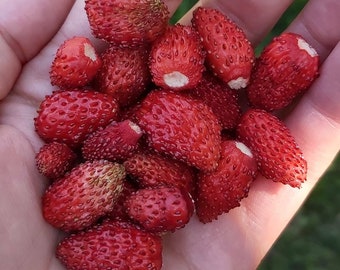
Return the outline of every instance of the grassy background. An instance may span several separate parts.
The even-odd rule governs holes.
[[[274,245],[261,264],[258,269],[261,270],[280,270],[297,269],[302,270],[306,269],[311,270],[332,270],[340,269],[340,196],[338,195],[340,188],[340,154],[338,156],[322,178],[320,182],[315,188],[308,199]],[[263,47],[272,37],[281,33],[296,16],[309,0],[295,0],[288,10],[284,14],[257,50],[260,51]],[[197,0],[183,0],[181,6],[174,16],[173,22],[183,15]]]

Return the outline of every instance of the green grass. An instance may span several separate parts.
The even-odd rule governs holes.
[[[170,22],[173,24],[177,22],[195,3],[197,3],[198,0],[183,0],[180,6],[172,17]]]
[[[269,252],[257,270],[288,270],[292,269],[307,270],[335,270],[340,268],[340,195],[338,195],[340,188],[340,153],[310,195],[308,199],[304,204]],[[258,47],[255,51],[260,52],[265,45],[275,36],[281,33],[297,15],[308,1],[306,0],[295,0],[265,39]],[[176,22],[197,0],[184,0],[179,10],[176,12],[172,22]]]

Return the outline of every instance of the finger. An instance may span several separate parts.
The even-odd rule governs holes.
[[[340,39],[340,32],[337,27],[340,23],[340,2],[336,0],[310,0],[299,15],[288,28],[286,31],[296,32],[302,35],[318,52],[322,61],[326,58],[338,42]]]
[[[196,7],[201,6],[216,8],[220,10],[234,21],[244,30],[249,40],[256,46],[272,28],[286,9],[294,1],[290,0],[275,0],[271,1],[265,0],[256,0],[258,1],[250,0],[228,1],[222,0],[201,0],[184,16],[180,22],[184,24],[190,23],[192,12]]]
[[[74,1],[66,0],[55,1],[33,0],[28,4],[26,0],[5,0],[0,2],[0,50],[1,54],[0,67],[0,99],[4,98],[12,87],[20,71],[23,64],[33,57],[54,34],[60,26],[72,5]]]

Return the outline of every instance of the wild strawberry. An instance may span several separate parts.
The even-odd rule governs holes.
[[[75,162],[77,158],[77,156],[74,151],[65,144],[64,143],[52,142],[53,143],[44,144],[40,149],[35,158],[36,162],[36,166],[39,172],[46,177],[52,180],[62,177],[65,173],[71,169]]]
[[[218,166],[215,171],[204,173],[199,173],[197,187],[197,196],[195,200],[196,210],[198,217],[201,222],[206,223],[218,218],[218,216],[229,211],[234,208],[240,206],[240,201],[244,198],[248,196],[249,189],[257,174],[257,164],[249,148],[241,142],[233,140],[224,140],[222,144],[221,158]]]
[[[112,121],[118,119],[118,104],[112,97],[105,94],[91,91],[84,91],[76,90],[72,91],[64,90],[54,92],[43,100],[38,110],[38,114],[34,121],[35,127],[38,134],[44,141],[49,142],[55,141],[62,142],[72,147],[77,147],[85,139],[87,135],[95,131],[99,128],[107,125]]]
[[[116,163],[112,163],[107,161],[101,160],[102,161],[87,162],[80,164],[73,169],[61,179],[52,183],[43,195],[42,203],[43,215],[46,221],[55,227],[65,231],[70,231],[81,230],[91,225],[101,217],[110,212],[114,206],[115,201],[119,198],[122,188],[123,181],[125,177],[125,171],[123,166]]]
[[[239,137],[251,150],[257,161],[260,173],[265,177],[274,181],[289,185],[293,187],[300,187],[302,182],[306,181],[307,165],[302,153],[290,131],[284,123],[275,116],[263,110],[255,109],[249,109],[242,117],[238,126],[237,131]]]
[[[103,53],[102,58],[103,64],[97,75],[96,83],[100,91],[108,94],[114,97],[122,108],[123,107],[130,105],[136,101],[146,89],[151,79],[149,70],[147,64],[149,55],[148,50],[143,47],[139,48],[128,48],[110,47]]]
[[[160,270],[162,265],[162,242],[160,236],[147,232],[134,225],[125,222],[113,221],[106,221],[88,230],[73,234],[64,239],[57,247],[56,255],[59,260],[65,265],[67,269],[73,270],[106,269],[125,269],[144,270],[148,269],[156,270]]]
[[[255,57],[253,48],[242,29],[237,26],[234,22],[219,11],[215,9],[203,7],[199,7],[194,10],[192,21],[192,24],[201,37],[202,42],[204,47],[207,52],[207,64],[214,74],[220,78],[229,85],[230,88],[237,89],[246,87],[249,81]]]
[[[318,75],[319,57],[317,53],[300,35],[293,33],[284,33],[277,37],[266,47],[257,61],[255,67],[249,87],[247,89],[248,98],[252,106],[270,111],[277,110],[285,107],[297,96],[307,90]]]
[[[93,133],[84,141],[82,148],[82,153],[83,157],[87,160],[94,160],[105,159],[111,161],[123,161],[130,157],[133,153],[138,147],[138,142],[141,136],[142,136],[142,132],[138,125],[128,120],[120,122],[113,122],[104,128]]]
[[[207,72],[203,76],[203,77],[199,84],[194,88],[187,91],[188,95],[196,99],[200,100],[209,106],[218,118],[223,129],[231,129],[235,128],[238,122],[241,115],[241,110],[238,95],[234,89],[230,89],[225,83],[218,79],[214,76]]]
[[[51,66],[50,74],[51,84],[63,88],[76,88],[84,86],[91,82],[95,76],[102,63],[102,62],[90,40],[85,37],[74,37],[64,42],[58,49],[54,60]]]
[[[198,35],[194,29],[190,26],[185,26],[177,24],[177,25],[169,27],[163,36],[156,40],[153,44],[150,55],[150,69],[153,82],[158,86],[167,89],[180,90],[189,89],[197,85],[201,78],[204,67],[204,61],[205,55]]]
[[[115,45],[128,46],[134,46],[152,42],[164,32],[169,22],[169,12],[168,8],[162,0],[132,0],[128,1],[114,0],[85,0],[85,8],[92,31],[95,36]]]
[[[153,188],[149,188],[137,190],[136,192],[131,194],[127,199],[125,203],[128,215],[135,221],[139,223],[145,229],[152,232],[159,232],[174,231],[185,226],[189,221],[193,213],[194,205],[189,193],[181,191],[180,189],[173,187],[155,187]]]
[[[143,188],[161,186],[174,186],[185,190],[190,193],[193,191],[193,187],[195,180],[195,174],[193,168],[184,163],[150,151],[144,151],[136,153],[127,159],[123,164],[128,175],[135,179],[139,186]]]
[[[139,125],[147,135],[147,139],[152,148],[161,153],[169,155],[178,160],[183,161],[190,165],[202,170],[212,170],[216,167],[220,155],[221,129],[217,118],[209,107],[201,102],[185,96],[175,93],[169,91],[155,90],[148,95],[142,102],[136,116]]]

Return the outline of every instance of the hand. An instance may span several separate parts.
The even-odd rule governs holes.
[[[52,269],[64,269],[54,255],[56,245],[62,235],[45,222],[41,214],[41,195],[46,185],[46,180],[38,174],[35,168],[34,157],[42,143],[34,131],[33,120],[38,106],[43,97],[51,92],[48,73],[50,65],[57,47],[66,39],[76,35],[91,36],[83,9],[84,1],[61,0],[57,1],[31,0],[28,6],[26,0],[6,0],[0,2],[0,96],[2,100],[0,104],[0,184],[0,269],[35,269],[39,270]],[[337,102],[340,98],[338,87],[340,79],[337,73],[340,67],[340,46],[336,44],[340,39],[340,34],[337,28],[339,24],[340,4],[337,0],[312,0],[296,20],[290,25],[288,30],[302,34],[320,54],[322,63],[321,74],[319,78],[293,111],[286,117],[286,122],[302,149],[309,165],[308,178],[300,190],[259,178],[253,185],[248,198],[242,201],[242,206],[221,217],[217,221],[204,225],[195,218],[183,229],[166,237],[164,244],[164,269],[255,269],[273,243],[306,198],[311,190],[338,152],[340,144],[340,109]],[[251,1],[247,0],[231,1],[215,0],[199,2],[207,6],[216,7],[230,16],[243,28],[254,45],[263,38],[292,0],[269,1],[265,0]],[[167,0],[173,11],[180,1]],[[184,17],[183,22],[189,22],[190,14]]]

